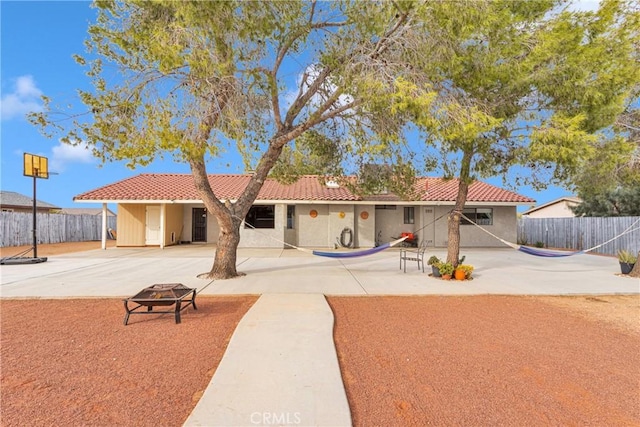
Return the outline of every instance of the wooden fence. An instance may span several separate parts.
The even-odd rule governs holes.
[[[37,213],[36,221],[37,225],[36,235],[38,243],[44,244],[50,243],[92,241],[101,240],[102,236],[102,215],[77,215],[59,214]],[[33,244],[33,214],[18,212],[0,212],[0,247],[28,245]],[[116,217],[107,217],[107,227],[116,230]]]
[[[587,217],[565,218],[530,218],[524,217],[518,220],[518,243],[533,246],[543,246],[547,248],[558,248],[578,250],[588,249],[601,244],[630,229],[636,229],[592,251],[596,253],[615,255],[619,250],[624,249],[636,254],[640,249],[640,217]]]

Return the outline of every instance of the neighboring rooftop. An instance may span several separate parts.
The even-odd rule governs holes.
[[[33,198],[22,194],[10,191],[0,191],[0,207],[7,209],[33,209]],[[60,208],[52,204],[36,199],[36,208],[39,209],[61,209]]]
[[[58,212],[62,214],[75,215],[91,215],[98,216],[102,215],[102,208],[63,208]],[[107,208],[107,216],[117,216],[114,212]]]
[[[86,192],[74,197],[74,201],[110,202],[157,201],[175,202],[200,201],[191,174],[141,174]],[[288,185],[278,183],[275,179],[267,178],[256,200],[327,201],[363,201],[382,202],[401,201],[399,197],[393,194],[388,194],[362,197],[351,193],[348,189],[342,186],[326,186],[316,175],[304,175],[295,183]],[[455,202],[459,182],[455,179],[447,180],[440,178],[421,177],[416,179],[414,201],[437,202]],[[478,202],[520,204],[533,204],[536,200],[480,181],[476,181],[470,185],[467,202]],[[234,200],[238,198],[250,180],[250,175],[227,174],[225,175],[209,175],[209,182],[216,196],[223,200]]]
[[[534,207],[523,212],[522,213],[523,216],[526,216],[554,206],[559,205],[574,206],[582,203],[582,199],[578,197],[572,196],[565,196]]]

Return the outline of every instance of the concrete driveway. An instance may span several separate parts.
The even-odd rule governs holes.
[[[0,297],[128,297],[150,284],[178,282],[197,289],[203,295],[283,293],[319,293],[329,295],[511,294],[542,295],[640,293],[640,280],[616,275],[620,271],[617,258],[589,254],[560,258],[543,258],[525,254],[512,249],[464,249],[461,254],[466,256],[465,262],[474,266],[473,280],[461,282],[435,279],[429,276],[430,267],[426,266],[425,273],[418,269],[416,262],[408,263],[406,274],[400,268],[398,250],[394,248],[366,257],[337,259],[320,257],[291,249],[240,249],[238,253],[238,270],[247,274],[243,277],[222,281],[198,280],[197,275],[211,269],[215,247],[207,245],[184,245],[165,248],[115,248],[49,257],[48,261],[40,264],[6,265],[0,267]],[[434,254],[444,259],[446,253],[444,247],[427,252],[425,259]]]

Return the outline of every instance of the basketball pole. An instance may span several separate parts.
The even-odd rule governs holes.
[[[33,177],[33,258],[37,258],[37,227],[36,223],[37,219],[36,210],[37,209],[36,202],[36,181],[37,171]]]

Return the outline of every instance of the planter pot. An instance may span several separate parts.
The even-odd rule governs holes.
[[[621,273],[624,274],[629,274],[633,268],[635,264],[620,262]]]
[[[441,275],[438,267],[432,265],[432,273],[433,277],[441,277]]]
[[[450,280],[452,277],[452,275],[450,274],[444,274],[441,276],[443,280]]]
[[[454,272],[454,276],[456,280],[465,280],[466,278],[466,274],[464,270],[455,270]]]

